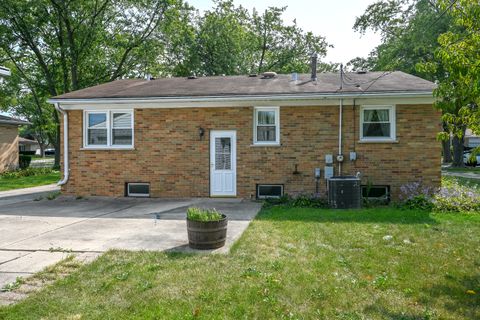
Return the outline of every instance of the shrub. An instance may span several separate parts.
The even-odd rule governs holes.
[[[287,194],[279,198],[270,198],[265,200],[264,205],[265,208],[271,207],[276,205],[280,205],[292,207],[301,207],[320,208],[324,208],[328,207],[328,202],[326,199],[317,197],[312,194],[300,194],[294,197]]]
[[[56,173],[57,171],[51,168],[34,168],[28,167],[28,168],[12,171],[5,172],[1,174],[0,173],[0,177],[7,178],[15,178],[31,176],[45,175],[47,174]]]
[[[455,179],[442,179],[443,184],[439,191],[433,196],[433,203],[437,211],[448,212],[480,212],[480,190],[478,187],[471,185],[468,186],[462,185]]]
[[[203,209],[195,207],[191,207],[187,209],[187,219],[195,221],[201,221],[205,222],[210,221],[218,221],[222,219],[223,215],[214,209]]]
[[[404,201],[402,205],[403,208],[415,210],[430,211],[434,208],[434,205],[431,198],[423,194],[422,194],[411,197],[407,200]]]
[[[442,187],[437,190],[423,186],[418,182],[408,184],[401,187],[401,191],[399,207],[407,209],[426,210],[440,212],[480,212],[480,189],[472,185],[470,186],[461,185],[456,179],[442,179]]]
[[[36,151],[19,151],[19,154],[24,155],[31,155],[31,156],[35,155]]]
[[[30,155],[21,155],[23,154],[19,155],[19,165],[20,169],[23,169],[28,168],[31,162],[32,158]]]

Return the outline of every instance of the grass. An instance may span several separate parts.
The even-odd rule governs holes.
[[[444,169],[445,171],[450,172],[455,172],[468,173],[472,173],[479,174],[480,176],[480,167],[466,167],[464,168],[448,168]]]
[[[22,188],[26,188],[50,184],[54,183],[60,180],[60,172],[56,171],[48,170],[50,171],[40,174],[31,175],[25,176],[16,176],[4,175],[0,174],[0,191],[4,191]]]
[[[15,305],[0,308],[0,319],[262,319],[472,319],[480,317],[480,250],[477,236],[480,232],[480,215],[454,214],[437,215],[418,211],[406,211],[390,208],[365,209],[358,211],[340,211],[320,209],[274,208],[262,210],[228,255],[202,255],[174,253],[109,251],[97,260]]]

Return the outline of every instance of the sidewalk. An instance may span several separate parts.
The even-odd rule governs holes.
[[[27,188],[10,190],[6,191],[0,191],[0,205],[6,205],[26,201],[30,201],[40,197],[48,195],[50,193],[60,191],[60,187],[55,184],[49,184],[49,185]]]

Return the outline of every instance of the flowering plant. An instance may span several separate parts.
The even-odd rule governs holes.
[[[450,178],[442,178],[442,187],[436,189],[423,185],[419,182],[414,182],[403,185],[400,189],[400,207],[411,209],[430,210],[441,212],[480,212],[480,188],[474,185],[466,185],[460,184],[458,180]]]

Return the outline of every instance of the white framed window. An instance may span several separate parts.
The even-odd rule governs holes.
[[[253,133],[255,145],[280,145],[280,111],[279,107],[255,107],[254,110],[254,133]]]
[[[395,106],[389,105],[381,105],[377,106],[361,106],[360,111],[360,140],[365,141],[394,141],[396,138],[396,123]]]
[[[150,184],[148,183],[127,183],[127,196],[130,197],[149,197],[150,195]]]
[[[107,110],[103,111],[84,111],[84,148],[98,149],[106,148],[117,149],[126,148],[133,148],[134,134],[133,125],[134,123],[132,110],[118,110],[112,111]]]

